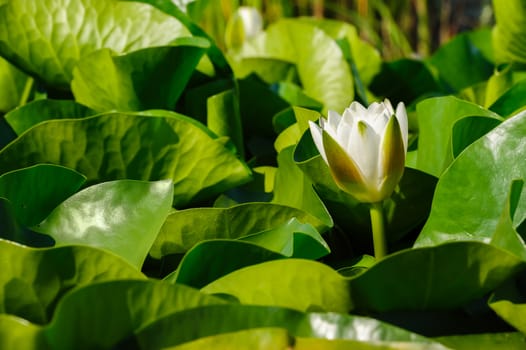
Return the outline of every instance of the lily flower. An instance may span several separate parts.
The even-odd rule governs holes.
[[[331,173],[338,187],[363,203],[379,203],[390,197],[401,178],[404,170],[408,138],[408,123],[406,110],[403,103],[399,103],[395,112],[388,99],[380,103],[374,102],[367,109],[358,102],[353,102],[344,112],[342,116],[333,111],[329,111],[327,119],[323,118],[319,120],[320,125],[310,122],[310,130],[314,141],[322,157],[329,167]]]

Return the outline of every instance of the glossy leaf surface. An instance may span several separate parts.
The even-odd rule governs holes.
[[[70,197],[62,203],[42,222],[34,227],[35,231],[51,236],[57,245],[76,244],[83,244],[108,250],[122,257],[135,266],[140,269],[158,233],[170,210],[173,196],[173,185],[171,180],[166,180],[154,182],[146,182],[130,180],[118,180],[91,186]]]

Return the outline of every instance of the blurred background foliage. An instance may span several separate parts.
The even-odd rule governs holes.
[[[239,6],[252,6],[260,10],[266,25],[285,17],[310,16],[318,18],[328,18],[342,20],[353,24],[358,28],[360,36],[377,48],[386,61],[416,55],[426,57],[433,53],[437,48],[459,32],[484,26],[492,25],[494,21],[491,0],[395,0],[387,1],[373,0],[209,0],[172,0],[186,10],[190,17],[199,23],[216,41],[220,47],[225,48],[224,35],[226,24]]]

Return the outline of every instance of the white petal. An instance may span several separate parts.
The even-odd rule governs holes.
[[[345,109],[343,116],[343,118],[347,123],[351,123],[351,120],[356,118],[360,119],[364,119],[367,113],[367,109],[362,105],[359,102],[353,101],[349,107]]]
[[[383,103],[384,105],[384,106],[388,112],[389,116],[390,116],[396,113],[395,112],[389,99],[386,98]]]
[[[369,125],[363,121],[359,121],[352,129],[348,147],[347,148],[348,154],[355,162],[363,175],[365,181],[374,180],[376,178],[378,158],[379,141],[379,137]]]
[[[407,152],[408,142],[408,119],[406,110],[405,106],[403,102],[400,102],[397,106],[396,113],[396,117],[400,125],[401,130],[404,142],[404,145]]]
[[[338,126],[340,123],[342,118],[341,117],[337,112],[330,110],[329,109],[328,115],[327,122],[325,126],[322,128],[325,130],[334,138],[336,137]]]
[[[327,158],[325,152],[323,145],[322,134],[322,128],[321,128],[315,123],[311,121],[309,121],[309,125],[311,134],[314,142],[320,154],[326,163],[328,164]],[[323,118],[320,119],[320,124],[323,123]]]
[[[349,152],[349,147],[353,126],[354,125],[343,122],[339,125],[337,137],[336,139],[339,145],[345,150],[347,154],[351,154]]]

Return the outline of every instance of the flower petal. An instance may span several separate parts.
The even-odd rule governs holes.
[[[396,117],[398,120],[404,141],[404,145],[406,151],[407,150],[408,144],[408,118],[405,106],[403,102],[400,102],[397,106],[396,113]]]
[[[364,181],[375,183],[375,179],[377,178],[378,150],[379,149],[380,137],[370,125],[364,121],[359,121],[354,127],[350,136],[349,144],[346,150],[350,158],[352,158],[359,168],[364,177]]]
[[[328,115],[327,123],[324,123],[326,124],[322,126],[322,129],[327,131],[332,137],[336,137],[338,127],[341,122],[341,117],[338,113],[331,110],[329,110]]]
[[[326,163],[328,164],[327,157],[324,149],[322,137],[322,128],[320,127],[315,123],[311,121],[309,121],[309,125],[311,134],[314,142],[320,154]],[[321,118],[319,123],[323,123],[323,118]]]
[[[350,194],[361,201],[367,202],[368,200],[370,191],[368,189],[363,176],[359,168],[355,162],[333,138],[329,134],[324,131],[322,131],[323,144],[326,151],[329,168],[336,183],[342,190]]]
[[[405,167],[405,158],[406,152],[402,132],[397,118],[393,116],[390,118],[381,141],[378,166],[378,184],[380,191],[386,198],[389,197],[401,178]]]
[[[367,114],[367,109],[362,105],[359,102],[353,101],[349,107],[345,109],[345,110],[343,114],[343,118],[347,123],[352,124],[353,124],[353,119],[364,119],[366,114]]]

